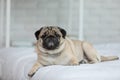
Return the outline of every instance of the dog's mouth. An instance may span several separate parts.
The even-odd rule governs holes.
[[[54,36],[48,36],[44,38],[43,41],[43,48],[47,49],[48,50],[53,50],[58,48],[59,46],[59,38]]]

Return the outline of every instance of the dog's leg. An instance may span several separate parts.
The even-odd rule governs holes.
[[[101,62],[101,60],[100,56],[96,50],[91,44],[87,42],[83,42],[82,45],[84,53],[86,57],[90,62],[88,63],[96,63]]]
[[[75,58],[72,58],[69,63],[69,65],[79,65],[79,61]]]
[[[29,77],[32,77],[41,66],[42,68],[42,65],[38,62],[36,62],[33,66],[29,73],[28,74]]]
[[[107,61],[118,60],[120,58],[117,56],[101,56],[101,62]]]

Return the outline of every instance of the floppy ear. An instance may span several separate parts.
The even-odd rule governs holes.
[[[65,40],[66,34],[67,34],[65,30],[59,27],[58,28],[62,34],[62,36]]]
[[[41,28],[35,32],[35,36],[37,40],[39,39],[39,35],[41,31],[43,28],[44,27]]]

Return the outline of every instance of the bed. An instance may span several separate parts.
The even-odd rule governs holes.
[[[103,62],[95,64],[83,64],[76,66],[70,66],[54,65],[41,68],[40,68],[32,78],[29,78],[27,75],[32,66],[35,62],[37,58],[36,54],[33,47],[29,48],[21,47],[23,48],[16,48],[10,47],[12,48],[8,48],[0,49],[0,80],[120,80],[120,60],[105,62]],[[112,44],[113,43],[109,44],[105,44],[95,45],[94,46],[98,51],[101,55],[107,55],[105,56],[112,55],[116,55],[120,57],[120,43],[116,43]]]

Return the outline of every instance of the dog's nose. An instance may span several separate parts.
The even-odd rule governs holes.
[[[48,45],[49,47],[53,47],[54,45],[54,43],[53,42],[49,42]]]

